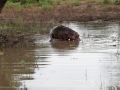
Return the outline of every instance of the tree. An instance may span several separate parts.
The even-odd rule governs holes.
[[[0,0],[0,14],[2,10],[7,0]]]

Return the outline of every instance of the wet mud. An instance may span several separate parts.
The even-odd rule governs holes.
[[[0,47],[31,47],[35,45],[34,43],[35,39],[30,35],[23,35],[19,36],[15,35],[17,36],[12,35],[0,34]]]

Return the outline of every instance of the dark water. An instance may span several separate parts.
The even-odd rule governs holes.
[[[38,45],[38,48],[11,48],[1,49],[1,50],[4,54],[0,56],[0,90],[119,90],[120,84],[120,51],[119,46],[120,46],[119,42],[120,38],[120,23],[118,22],[102,22],[82,23],[73,22],[69,23],[63,23],[63,25],[67,26],[73,29],[79,33],[82,41],[78,42],[73,42],[69,41],[67,42],[63,41],[59,41],[51,43],[49,41],[49,35],[36,35],[34,36],[38,39],[34,42]],[[41,44],[45,48],[40,48]],[[42,38],[42,40],[40,39],[38,38]]]

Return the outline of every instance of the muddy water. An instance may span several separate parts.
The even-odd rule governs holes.
[[[120,27],[120,23],[116,22],[103,22],[84,23],[80,23],[72,22],[70,23],[63,23],[63,25],[67,26],[75,30],[76,31],[80,34],[81,41],[79,42],[73,42],[69,41],[67,42],[63,41],[59,41],[50,43],[49,40],[49,35],[35,35],[36,39],[35,43],[36,43],[38,47],[36,48],[11,48],[1,49],[1,50],[4,54],[0,56],[0,90],[119,90],[120,84],[120,59],[119,55],[120,55],[119,47]],[[42,40],[40,39],[38,38],[42,38]],[[43,47],[40,46],[45,46]]]

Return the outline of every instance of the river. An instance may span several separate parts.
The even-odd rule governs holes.
[[[79,42],[69,41],[65,41],[49,42],[50,38],[49,39],[49,35],[43,35],[35,34],[37,35],[33,36],[37,38],[35,42],[38,47],[34,48],[9,48],[1,49],[1,50],[4,54],[0,56],[0,90],[55,90],[119,90],[120,86],[120,48],[119,50],[120,44],[119,45],[120,35],[120,23],[118,22],[99,22],[95,21],[95,22],[82,23],[76,22],[71,22],[67,23],[67,22],[62,23],[62,25],[68,26],[76,31],[80,34],[81,41]],[[45,46],[41,49],[40,46]],[[38,39],[41,38],[43,39]]]

